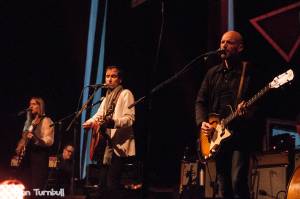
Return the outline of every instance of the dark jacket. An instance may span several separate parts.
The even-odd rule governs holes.
[[[236,110],[237,104],[243,100],[247,101],[253,93],[253,88],[251,88],[251,72],[250,67],[247,63],[245,77],[242,90],[240,99],[237,99],[237,96],[241,77],[242,69],[242,62],[237,63],[227,70],[223,64],[217,65],[209,69],[203,80],[197,96],[195,104],[195,108],[196,124],[200,129],[202,121],[207,121],[210,113],[215,113],[220,115],[218,116],[222,119],[226,117],[231,113]],[[249,126],[250,124],[251,116],[247,118],[237,118],[230,123],[228,127],[234,135],[234,140],[239,142],[239,140],[247,140],[246,132],[243,132],[250,130]]]

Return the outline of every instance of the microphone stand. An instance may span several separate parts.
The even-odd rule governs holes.
[[[180,71],[176,73],[171,77],[162,82],[156,86],[147,93],[148,94],[140,98],[130,105],[127,107],[130,109],[135,106],[139,103],[143,101],[148,97],[153,95],[156,92],[160,90],[166,86],[167,85],[174,81],[189,70],[191,69],[192,64],[193,64],[200,59],[206,59],[211,55],[221,53],[220,49],[217,50],[208,52],[200,55],[196,57],[191,61],[185,65],[184,66]],[[142,180],[142,192],[141,197],[142,199],[146,198],[148,186],[148,177],[146,176],[148,171],[147,172],[148,165],[147,161],[148,161],[146,156],[145,160],[146,159],[144,164],[143,167],[144,168]],[[145,153],[147,157],[147,155],[149,148],[150,143],[147,133],[146,135],[146,144],[147,144]],[[149,108],[150,106],[150,101],[148,104]]]
[[[205,59],[207,59],[207,57],[214,54],[218,54],[219,51],[217,50],[213,51],[210,51],[206,53],[200,55],[195,58],[183,67],[180,71],[176,73],[171,77],[162,82],[156,86],[152,89],[150,91],[148,95],[146,97],[146,95],[140,98],[130,105],[128,107],[129,109],[135,106],[139,103],[145,100],[146,98],[165,87],[167,85],[171,83],[181,76],[181,75],[185,73],[189,70],[191,69],[192,64],[193,64],[197,61],[202,58]]]
[[[50,127],[62,124],[64,121],[64,120],[68,119],[74,115],[78,113],[78,111],[75,112],[70,114],[55,122],[52,122],[54,123],[50,125]],[[102,102],[102,100],[100,100],[94,103],[89,106],[88,105],[86,109],[89,109]]]
[[[64,122],[66,120],[72,117],[78,113],[78,111],[75,112],[70,114],[66,116],[61,119],[57,120],[59,121],[53,122],[50,126],[50,127],[57,126],[58,126],[58,130],[59,128],[58,132],[61,132],[62,126],[62,125]],[[101,100],[98,101],[92,104],[85,109],[88,109],[93,108],[93,107],[103,101]],[[61,141],[60,139],[57,151],[57,156],[61,148]]]
[[[89,97],[87,101],[85,102],[80,110],[74,113],[75,115],[74,117],[68,126],[66,130],[68,132],[75,123],[82,113],[82,112],[88,108],[88,105],[93,98],[96,93],[97,90],[103,86],[95,87],[93,92]],[[70,193],[72,196],[74,193],[74,182],[75,162],[75,156],[74,154],[72,158],[73,164],[72,172],[71,176]],[[76,128],[73,128],[73,143],[75,151],[77,148],[76,144],[77,142],[76,138],[77,136],[77,132]],[[96,103],[91,105],[93,105],[93,106],[98,103],[102,101],[100,100]]]

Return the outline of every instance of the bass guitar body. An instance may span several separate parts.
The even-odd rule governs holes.
[[[26,151],[27,147],[29,141],[27,137],[28,132],[23,132],[23,134],[21,140],[20,140],[18,145],[19,145],[20,150],[19,151],[16,155],[12,157],[11,162],[11,166],[16,167],[21,167],[21,165],[23,161]]]
[[[200,137],[199,135],[200,140],[199,144],[200,144],[199,148],[200,148],[202,158],[207,159],[205,160],[210,159],[216,154],[219,149],[222,142],[231,136],[231,134],[229,130],[225,128],[220,119],[218,114],[210,114],[208,121],[214,128],[214,132],[210,135],[206,135],[204,132],[200,131]]]
[[[213,126],[215,130],[212,134],[208,136],[204,134],[204,133],[200,131],[199,142],[200,145],[199,148],[200,149],[202,158],[207,159],[211,158],[216,154],[220,147],[220,146],[224,140],[228,139],[231,135],[231,134],[225,127],[234,119],[240,115],[237,113],[239,112],[235,111],[225,118],[221,120],[220,119],[217,114],[211,114],[210,113],[208,122]],[[256,94],[246,102],[244,103],[244,107],[247,108],[250,106],[258,99],[271,89],[276,88],[278,88],[294,79],[294,74],[293,72],[290,68],[289,70],[276,77],[262,89]]]

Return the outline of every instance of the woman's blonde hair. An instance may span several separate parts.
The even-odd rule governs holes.
[[[35,100],[39,105],[40,107],[40,111],[39,115],[42,116],[46,115],[45,114],[45,104],[44,100],[40,97],[32,97],[31,100]]]

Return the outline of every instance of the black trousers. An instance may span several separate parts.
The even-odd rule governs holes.
[[[40,147],[32,147],[30,153],[30,163],[31,183],[31,188],[38,189],[45,189],[46,183],[47,183],[48,173],[48,168],[49,154],[47,149]]]
[[[125,163],[125,159],[116,155],[117,154],[113,153],[111,163],[112,164],[103,166],[103,173],[101,178],[100,185],[103,185],[105,188],[105,198],[110,199],[121,199],[122,197],[122,192],[121,179],[123,168]]]

